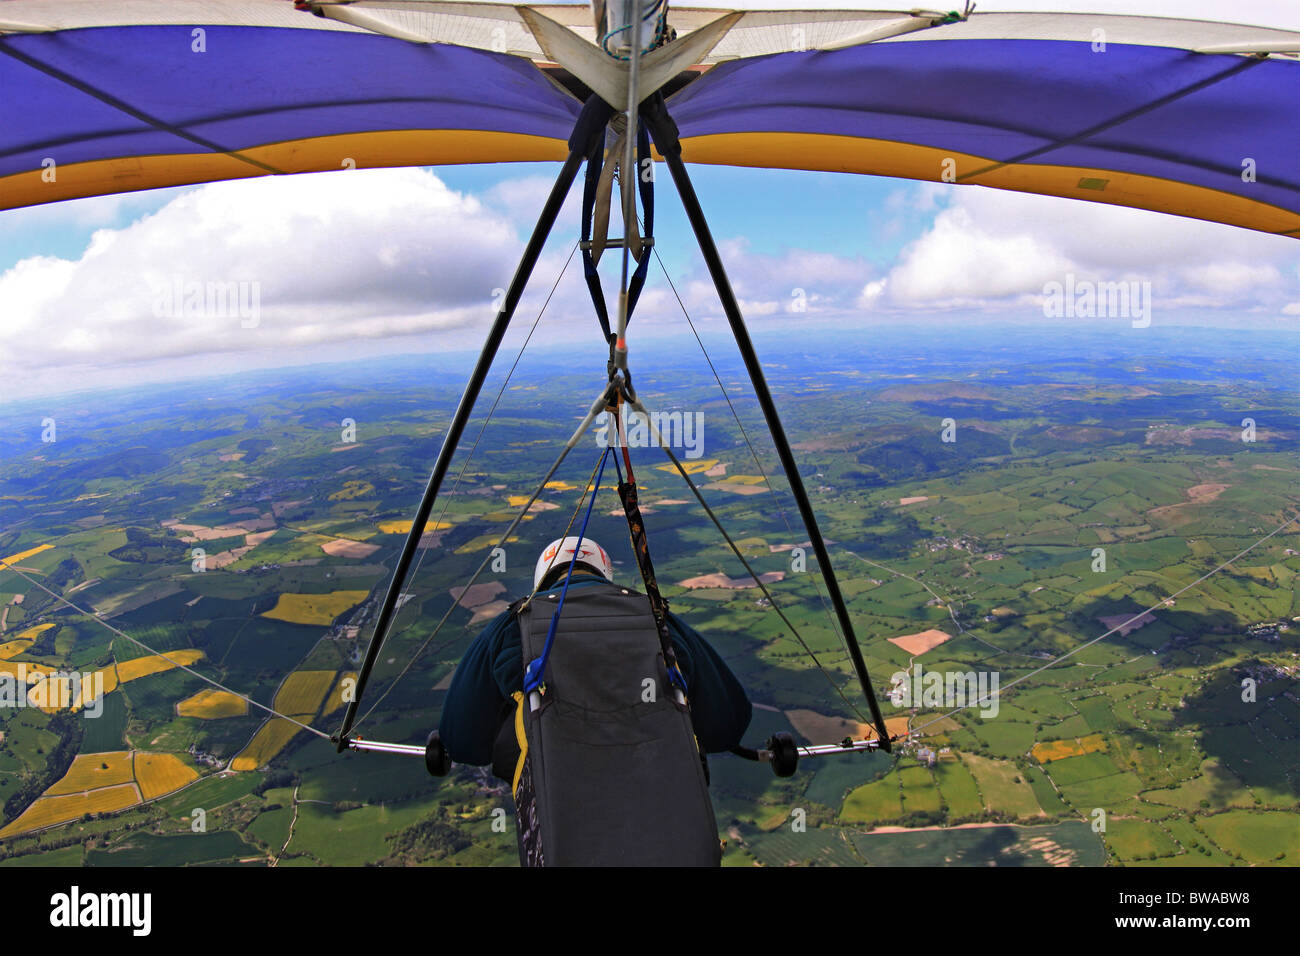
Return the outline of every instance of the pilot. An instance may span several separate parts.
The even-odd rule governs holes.
[[[737,749],[751,718],[751,705],[740,682],[708,642],[675,614],[665,612],[671,654],[666,654],[648,596],[613,583],[612,564],[606,551],[595,541],[572,536],[556,540],[544,549],[535,567],[533,592],[493,620],[474,640],[457,667],[442,709],[439,734],[449,760],[472,765],[491,765],[495,775],[511,783],[520,824],[520,852],[524,864],[716,864],[719,851],[707,789],[707,754]],[[647,838],[661,816],[679,837],[694,827],[695,846],[673,852],[675,840]],[[544,669],[541,682],[526,693],[526,669]]]

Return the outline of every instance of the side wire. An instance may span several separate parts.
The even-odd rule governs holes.
[[[458,489],[491,420],[518,365],[580,244],[575,243],[533,322],[484,419],[449,493],[445,495],[443,508],[434,522],[434,529],[440,529],[448,511],[450,499]],[[422,549],[407,580],[411,583],[415,581],[428,549]],[[416,653],[417,657],[422,653],[446,620],[445,615],[426,642]],[[398,633],[403,633],[412,626],[414,622],[399,631],[394,627],[384,639],[388,640]],[[373,705],[361,718],[354,722],[353,729],[374,710]],[[415,660],[412,660],[393,683],[401,679]],[[380,700],[387,696],[392,684],[380,696]],[[458,606],[453,602],[452,609]]]
[[[598,413],[605,405],[608,393],[608,385],[592,405],[532,494],[502,534],[495,547],[502,547],[521,522],[582,436],[586,432]],[[372,714],[424,653],[459,605],[459,601],[453,601],[436,626],[402,670],[364,714],[353,723],[353,731]],[[492,548],[470,578],[465,588],[472,587],[492,559]],[[439,647],[444,647],[461,638],[457,637]]]
[[[760,459],[740,418],[729,393],[722,381],[678,291],[659,254],[656,246],[651,248],[667,282],[680,308],[732,414],[744,441],[784,524],[791,538],[796,538],[782,498],[778,493]],[[831,629],[842,643],[846,643],[830,606],[820,572],[814,576],[819,597]]]
[[[1003,692],[1018,684],[1051,668],[1080,652],[1102,641],[1148,614],[1153,614],[1166,605],[1168,601],[1174,600],[1230,566],[1260,545],[1300,521],[1300,513],[1298,513],[1232,557],[1187,585],[1131,618],[1045,664],[1003,685],[995,692],[984,695],[977,700],[953,709],[930,720],[913,730],[909,731],[908,736],[919,735],[921,731],[964,710],[977,706],[996,697],[1000,698]]]
[[[872,728],[878,737],[882,736],[885,728],[875,728],[871,721],[845,693],[816,655],[787,616],[758,574],[749,563],[704,498],[693,480],[662,438],[645,407],[639,400],[631,402],[633,409],[645,416],[656,442],[661,448],[682,477],[710,519],[718,529],[735,555],[751,576],[771,605],[791,632],[796,640],[845,704],[860,722]]]
[[[155,650],[97,615],[75,604],[35,579],[19,568],[11,564],[0,562],[0,570],[10,570],[72,610],[98,623],[113,633],[150,653],[167,661],[176,667],[217,688],[238,697],[247,703],[266,712],[275,717],[284,719],[311,733],[328,740],[330,736],[326,733],[299,721],[232,689],[180,662],[168,657],[166,653]]]
[[[435,531],[441,529],[452,498],[462,481],[490,422],[530,342],[580,244],[575,243],[533,322],[484,419],[450,491],[444,497],[444,505],[433,525]],[[415,581],[428,550],[421,548],[415,565],[408,577],[407,582]],[[390,639],[397,631],[391,628],[389,634],[385,635],[385,640]],[[403,630],[409,629],[414,624],[409,624]]]

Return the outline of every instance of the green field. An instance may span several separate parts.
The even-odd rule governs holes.
[[[1300,785],[1300,705],[1293,699],[1300,639],[1300,559],[1293,534],[1259,540],[1300,505],[1300,400],[1293,365],[1269,337],[1243,333],[1231,360],[1205,330],[1070,343],[1038,328],[998,345],[958,332],[949,359],[923,363],[910,339],[852,349],[768,340],[781,351],[769,372],[878,693],[898,670],[1000,678],[996,715],[950,703],[883,707],[922,735],[896,740],[893,752],[806,759],[791,779],[727,754],[710,756],[711,790],[728,865],[1295,865]],[[5,666],[106,671],[159,652],[191,651],[197,673],[266,705],[293,671],[354,672],[461,381],[416,360],[208,381],[199,395],[142,385],[83,403],[59,442],[35,448],[29,424],[47,413],[30,402],[0,403],[0,557],[31,551],[20,567],[90,612],[71,611],[12,569],[0,569],[1,645],[37,624],[54,625],[8,647]],[[205,777],[180,793],[145,805],[0,840],[0,862],[13,865],[261,865],[290,841],[278,865],[498,865],[514,863],[513,818],[504,834],[490,829],[490,812],[508,805],[504,789],[466,767],[436,781],[411,757],[337,752],[332,742],[301,732],[250,772],[225,773],[266,719],[262,710],[215,720],[177,714],[176,703],[211,685],[177,667],[121,683],[95,720],[26,706],[0,707],[0,805],[8,825],[48,789],[77,755],[132,749],[175,754]],[[744,744],[757,747],[777,731],[817,744],[839,738],[860,702],[851,663],[824,604],[822,579],[794,568],[790,549],[805,540],[768,443],[740,430],[707,367],[670,352],[637,372],[647,396],[707,413],[709,459],[727,467],[703,493],[756,570],[784,575],[769,588],[826,675],[755,588],[686,587],[694,576],[746,574],[688,491],[651,448],[634,450],[656,573],[673,609],[708,638],[758,704]],[[498,535],[574,425],[551,407],[585,408],[592,381],[560,350],[519,369],[467,465],[437,504],[437,525],[367,688],[364,737],[420,745],[440,720],[445,678],[482,625],[451,600],[489,536]],[[525,593],[536,556],[577,506],[597,448],[582,442],[558,472],[541,509],[517,527],[495,601]],[[588,533],[615,552],[618,581],[637,583],[614,490],[605,487]],[[919,655],[889,641],[933,628],[951,638]],[[1250,555],[1166,604],[1164,599],[1253,544]],[[1267,439],[1248,445],[1234,437],[1244,416],[1257,417]],[[295,623],[267,613],[324,601],[330,606]],[[341,710],[303,718],[326,735],[337,730]],[[337,421],[361,422],[363,441],[341,446]],[[937,422],[958,421],[958,442],[940,442]],[[743,388],[735,394],[740,417],[760,412]],[[1115,627],[1151,608],[1153,618],[1122,634]],[[793,809],[808,811],[806,832],[789,829]],[[725,359],[722,380],[741,382],[744,370]],[[1108,816],[1104,834],[1088,827],[1097,809]],[[192,565],[194,547],[207,551],[206,571]],[[436,642],[415,657],[449,608]],[[1100,749],[1070,754],[1079,737]],[[209,832],[189,831],[200,809]],[[774,475],[776,499],[758,475]]]
[[[846,797],[840,816],[841,821],[846,825],[861,824],[869,824],[879,821],[896,819],[902,815],[902,796],[898,778],[892,774],[881,780],[855,789]]]
[[[1031,818],[1040,816],[1042,811],[1026,778],[1014,765],[981,757],[973,754],[968,754],[963,758],[978,784],[986,809],[1015,818]]]
[[[1271,863],[1295,865],[1300,849],[1300,833],[1295,826],[1293,814],[1278,812],[1260,813],[1234,810],[1199,819],[1197,826],[1227,853],[1252,864]]]
[[[114,843],[106,850],[92,850],[87,853],[85,865],[100,867],[177,866],[227,861],[234,857],[253,856],[257,851],[241,841],[235,833],[227,831],[212,833],[192,833],[174,836],[160,836],[149,833],[132,834]]]
[[[853,836],[854,845],[869,865],[890,867],[911,866],[915,867],[976,865],[1021,866],[1073,865],[1080,866],[1099,866],[1104,860],[1104,851],[1100,842],[1085,823],[1070,822],[1048,826],[1026,827],[1006,826],[922,831],[910,833],[858,834]]]
[[[976,781],[967,768],[958,761],[942,761],[935,767],[935,775],[951,819],[964,819],[981,815],[984,808]]]
[[[103,702],[103,711],[97,718],[85,720],[85,730],[81,752],[86,753],[106,752],[126,749],[123,737],[127,723],[127,711],[124,693],[117,691],[105,695]]]

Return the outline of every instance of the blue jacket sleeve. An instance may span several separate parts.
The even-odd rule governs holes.
[[[458,665],[443,705],[438,732],[451,759],[458,763],[480,766],[491,764],[493,745],[498,731],[503,705],[522,684],[521,646],[518,622],[509,612],[503,612],[486,627],[473,642]]]
[[[725,752],[739,745],[752,717],[751,704],[742,685],[720,656],[702,636],[674,614],[669,613],[668,617],[678,664],[687,683],[687,690],[695,733],[704,751],[708,753]]]

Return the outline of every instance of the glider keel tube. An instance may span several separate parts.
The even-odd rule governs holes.
[[[490,368],[537,261],[580,167],[598,136],[602,136],[613,110],[598,97],[592,96],[584,106],[568,144],[569,153],[539,217],[451,421],[390,582],[358,677],[353,700],[349,702],[342,727],[335,741],[340,753],[349,747],[348,735],[354,723],[366,685],[394,615],[397,603],[434,503]]]
[[[742,356],[780,460],[816,556],[858,679],[869,706],[881,750],[891,751],[890,741],[851,620],[815,516],[773,399],[710,230],[682,159],[677,127],[668,114],[662,95],[655,94],[642,106],[642,117],[651,133],[655,146],[666,161]]]

